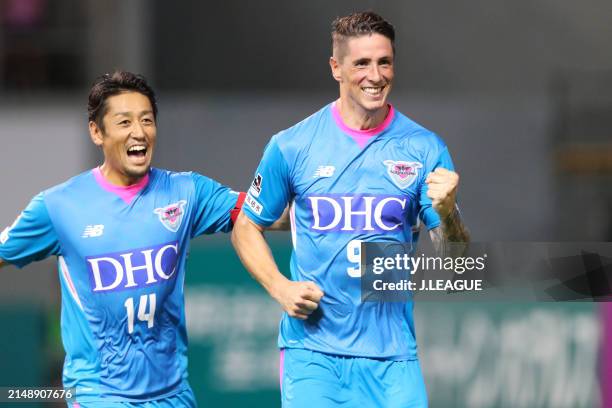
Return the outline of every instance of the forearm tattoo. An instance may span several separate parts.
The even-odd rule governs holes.
[[[462,222],[460,214],[456,207],[449,215],[441,220],[440,226],[430,230],[430,236],[436,252],[442,256],[450,255],[451,256],[459,256],[463,254],[467,248],[470,238],[468,231]],[[454,243],[451,245],[448,243]]]

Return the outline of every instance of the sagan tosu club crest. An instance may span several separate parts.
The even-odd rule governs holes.
[[[424,166],[418,162],[410,162],[389,160],[385,160],[383,163],[387,168],[387,172],[393,181],[400,189],[404,189],[410,186],[418,177],[418,169]]]
[[[154,213],[158,215],[159,219],[164,226],[169,230],[173,232],[177,232],[182,222],[184,214],[184,206],[188,203],[184,200],[180,201],[161,208],[155,208]]]

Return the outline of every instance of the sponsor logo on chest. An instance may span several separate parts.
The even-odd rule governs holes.
[[[388,195],[362,195],[340,194],[307,195],[306,199],[311,217],[310,222],[310,229],[315,231],[326,232],[391,232],[401,228],[405,221],[405,212],[407,208],[408,198],[404,196]]]
[[[149,286],[173,279],[176,273],[177,262],[179,254],[178,241],[150,247],[106,254],[98,256],[86,257],[87,266],[90,277],[92,292],[109,292]]]

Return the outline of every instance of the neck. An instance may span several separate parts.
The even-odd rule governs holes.
[[[140,177],[135,177],[124,174],[112,169],[105,163],[100,167],[100,171],[106,181],[111,184],[117,186],[125,187],[137,184],[139,182],[143,179],[144,176]]]
[[[337,102],[336,105],[344,123],[351,128],[361,130],[365,130],[375,128],[385,120],[389,111],[389,106],[386,104],[382,107],[373,111],[364,110],[359,106],[357,104],[353,103],[347,98],[340,97]]]

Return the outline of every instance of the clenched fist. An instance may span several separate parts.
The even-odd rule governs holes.
[[[300,281],[298,282],[286,280],[280,289],[279,288],[275,297],[289,316],[303,320],[307,319],[310,314],[317,309],[320,301],[324,294],[318,286],[313,282],[308,281],[304,282]]]
[[[459,181],[459,175],[455,172],[442,168],[438,168],[433,172],[429,173],[425,181],[428,186],[427,195],[432,201],[432,205],[443,220],[451,214],[455,207],[455,201],[456,193]]]

